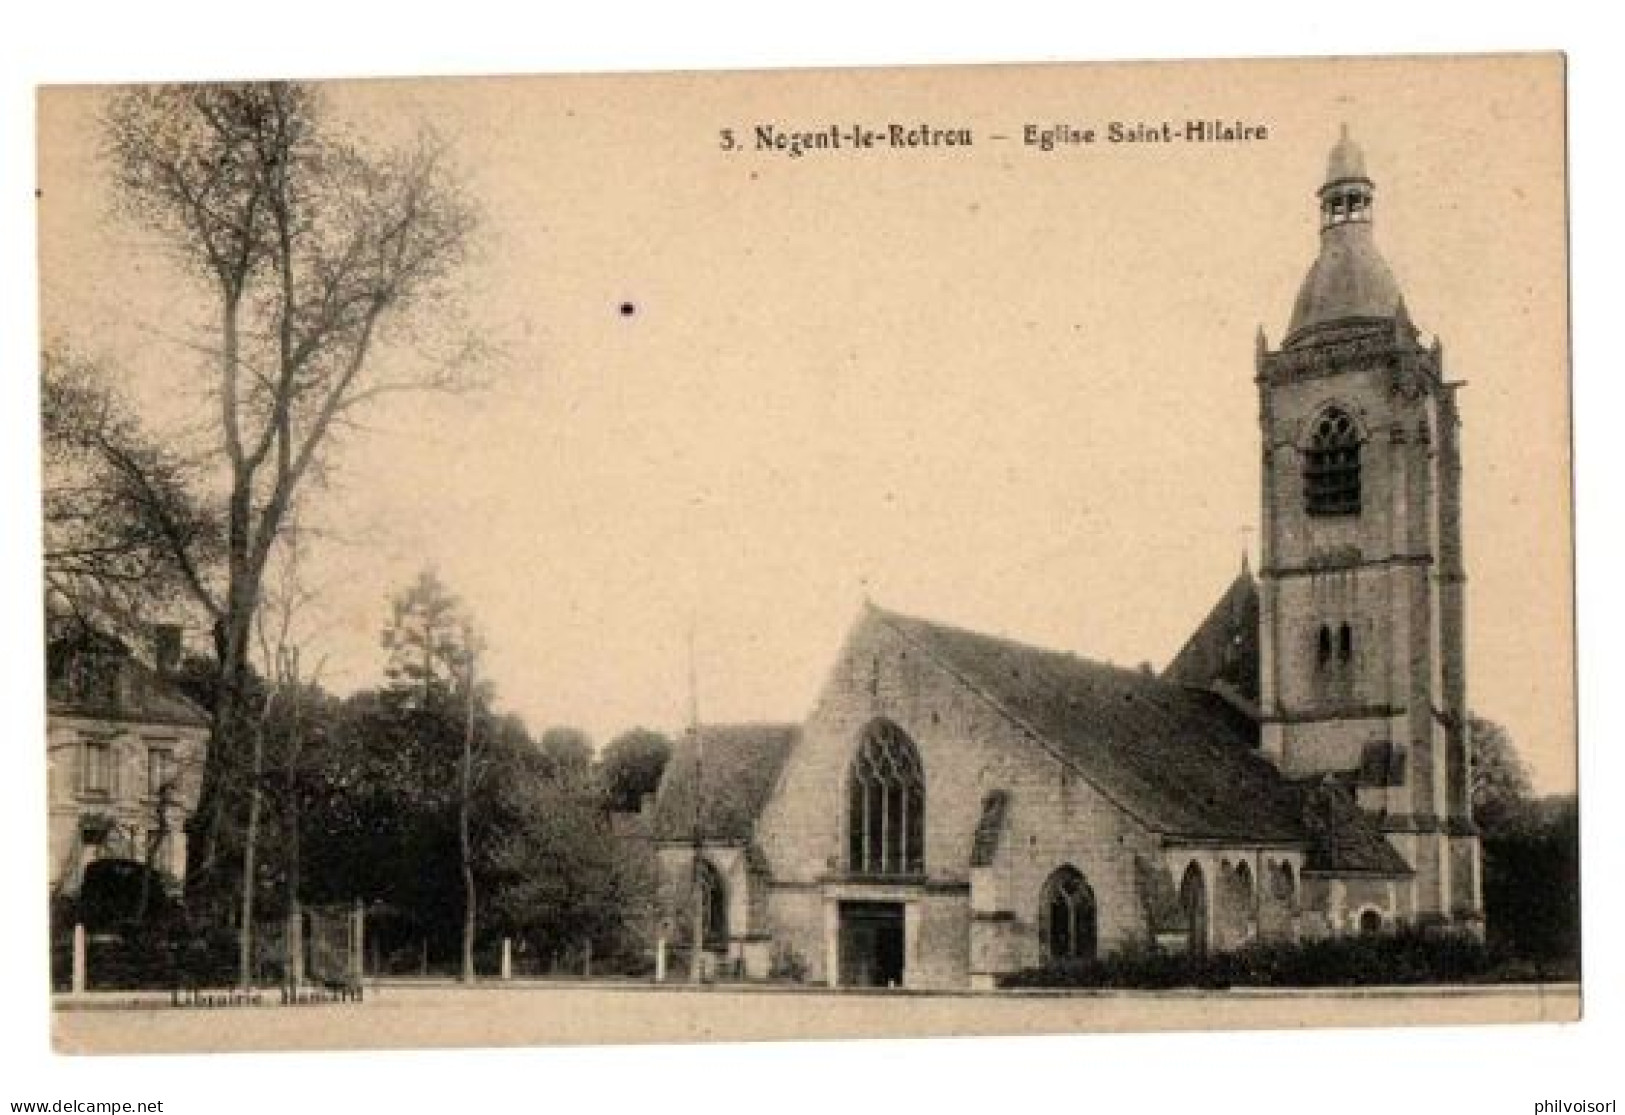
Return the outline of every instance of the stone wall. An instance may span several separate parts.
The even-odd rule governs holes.
[[[148,752],[154,748],[170,750],[174,756],[176,787],[167,818],[168,836],[156,854],[154,866],[179,885],[184,879],[186,863],[186,825],[197,800],[207,736],[203,729],[66,716],[50,716],[47,729],[49,880],[54,891],[76,894],[86,864],[101,857],[146,861],[148,839],[158,825],[158,800],[148,783]],[[104,792],[86,787],[83,770],[88,743],[104,744],[109,750],[108,784]],[[85,818],[104,818],[113,824],[107,838],[98,848],[83,845],[81,835]]]
[[[1039,963],[1038,910],[1042,888],[1053,871],[1068,863],[1083,874],[1095,895],[1100,947],[1106,951],[1148,935],[1135,884],[1134,855],[1155,847],[1154,837],[1000,712],[873,613],[855,628],[809,719],[758,826],[758,838],[772,868],[774,883],[770,915],[775,937],[807,958],[812,980],[829,980],[834,889],[853,897],[846,871],[845,813],[848,769],[866,727],[881,717],[903,729],[919,752],[925,779],[925,876],[909,894],[917,916],[918,952],[906,975],[909,986],[964,987],[982,964],[1008,969]],[[1008,802],[996,854],[972,886],[971,849],[984,800],[992,790],[1004,790]]]

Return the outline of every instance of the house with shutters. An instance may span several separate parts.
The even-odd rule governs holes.
[[[178,895],[186,873],[186,825],[196,805],[209,730],[208,714],[179,689],[173,679],[181,654],[180,628],[165,626],[155,629],[149,654],[138,654],[125,642],[75,622],[54,632],[47,648],[47,730],[49,879],[52,896],[71,898],[96,887],[100,875],[116,888],[118,875],[128,878],[140,869],[150,869],[169,891]]]

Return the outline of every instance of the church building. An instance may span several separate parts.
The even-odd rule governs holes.
[[[1262,439],[1262,567],[1243,570],[1160,677],[865,605],[809,714],[800,724],[704,726],[681,743],[650,806],[669,932],[681,939],[697,924],[710,965],[754,979],[783,974],[833,986],[994,988],[1000,976],[1047,963],[1092,958],[1131,946],[1198,951],[1417,927],[1482,934],[1479,843],[1470,813],[1457,387],[1445,379],[1440,343],[1424,345],[1373,237],[1374,185],[1345,129],[1318,194],[1321,242],[1278,348],[1259,335],[1255,370]]]

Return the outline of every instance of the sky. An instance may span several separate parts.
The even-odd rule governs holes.
[[[1463,393],[1470,704],[1509,728],[1544,791],[1575,787],[1561,74],[1552,58],[1014,67],[342,83],[330,89],[334,116],[383,143],[426,124],[448,137],[485,223],[463,283],[470,321],[502,352],[480,394],[389,402],[337,446],[326,486],[308,493],[307,519],[330,532],[311,563],[321,602],[305,624],[306,656],[336,689],[377,683],[388,597],[428,565],[461,595],[484,631],[499,700],[533,725],[578,724],[601,741],[637,723],[675,731],[687,717],[690,630],[703,720],[801,718],[864,601],[1124,664],[1166,664],[1258,544],[1256,331],[1277,343],[1316,245],[1316,190],[1341,123],[1362,143],[1378,191],[1376,237],[1423,332],[1443,338],[1447,377],[1469,383]],[[207,403],[192,342],[208,306],[166,263],[159,244],[113,215],[94,127],[101,91],[55,88],[41,98],[41,305],[45,330],[104,358],[156,429],[195,439]],[[789,155],[752,149],[757,124],[807,130],[852,122],[972,128],[972,147]],[[1195,118],[1264,124],[1269,138],[1242,144],[1023,145],[1023,128]],[[411,363],[409,345],[380,349],[381,370]],[[723,151],[720,130],[732,129],[746,148]]]

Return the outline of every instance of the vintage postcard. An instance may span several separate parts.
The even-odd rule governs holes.
[[[1564,63],[1556,54],[45,88],[39,95],[41,334],[50,919],[55,1045],[71,1053],[545,1044],[1573,1020],[1580,1014]]]

